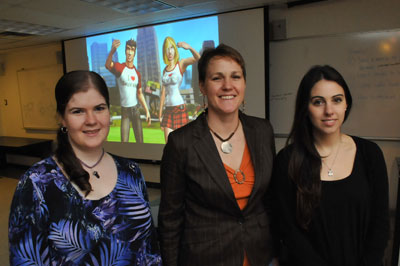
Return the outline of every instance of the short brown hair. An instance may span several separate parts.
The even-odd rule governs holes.
[[[215,48],[208,48],[204,50],[198,62],[198,66],[199,80],[200,83],[204,83],[205,81],[207,69],[208,66],[210,61],[215,57],[226,57],[230,58],[240,65],[241,68],[243,73],[244,78],[246,81],[246,75],[245,62],[242,56],[238,51],[233,48],[229,46],[224,44],[220,44]]]
[[[133,39],[128,39],[130,40],[126,41],[126,44],[125,51],[128,45],[132,47],[135,47],[135,49],[137,44],[136,41]]]

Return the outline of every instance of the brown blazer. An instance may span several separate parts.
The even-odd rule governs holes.
[[[161,200],[158,218],[163,265],[193,265],[243,266],[244,250],[252,266],[267,265],[271,261],[273,254],[272,239],[270,231],[270,220],[267,212],[269,200],[267,190],[270,180],[273,162],[275,155],[275,147],[272,127],[267,120],[250,116],[240,113],[240,118],[255,171],[255,184],[249,200],[245,209],[241,211],[235,199],[234,194],[215,144],[207,125],[206,116],[204,113],[194,121],[170,134],[167,144],[164,149],[161,166]]]

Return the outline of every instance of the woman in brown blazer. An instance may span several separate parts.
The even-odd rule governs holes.
[[[238,110],[244,99],[246,84],[246,73],[244,61],[240,53],[228,46],[222,44],[215,48],[204,51],[198,63],[200,91],[207,98],[208,108],[196,120],[170,134],[163,154],[161,168],[161,201],[159,213],[159,227],[163,261],[163,265],[203,265],[236,266],[249,265],[253,266],[270,264],[274,255],[270,225],[268,189],[275,152],[273,132],[270,124],[267,120],[246,115]]]

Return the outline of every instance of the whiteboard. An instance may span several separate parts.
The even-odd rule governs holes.
[[[20,100],[23,123],[23,127],[27,129],[55,130],[59,127],[57,122],[56,113],[56,103],[54,93],[56,83],[63,74],[62,65],[52,65],[50,66],[31,69],[24,69],[17,71]]]
[[[270,43],[270,105],[271,121],[276,134],[288,134],[291,128],[294,115],[294,109],[296,94],[301,79],[308,70],[314,65],[330,65],[337,69],[344,77],[350,89],[353,99],[353,107],[349,117],[342,129],[348,134],[374,138],[400,138],[400,31],[386,31],[384,32],[374,32],[329,36],[292,39]]]

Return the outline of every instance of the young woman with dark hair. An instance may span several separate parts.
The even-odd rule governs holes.
[[[64,117],[68,102],[74,94],[83,91],[88,90],[91,84],[99,92],[104,99],[108,110],[109,107],[109,95],[107,86],[104,80],[95,72],[76,71],[62,77],[57,84],[55,90],[55,94],[57,106],[57,113],[60,117]],[[85,194],[86,197],[93,188],[89,182],[89,174],[83,167],[79,160],[76,156],[68,137],[68,128],[63,125],[57,133],[57,147],[55,151],[55,157],[62,166],[65,172],[69,177],[71,182],[75,183]]]
[[[296,100],[294,122],[285,148],[280,151],[276,159],[273,176],[275,192],[279,203],[277,207],[279,211],[281,240],[288,256],[288,265],[303,266],[355,266],[368,265],[381,266],[388,237],[388,180],[385,162],[380,148],[374,143],[358,137],[346,135],[342,131],[342,125],[349,115],[352,105],[352,99],[349,88],[340,73],[330,66],[314,66],[304,76],[299,87]]]
[[[58,81],[55,91],[57,110],[62,126],[58,133],[56,154],[39,162],[27,171],[18,184],[12,203],[9,222],[10,265],[162,265],[152,220],[145,183],[139,167],[134,161],[106,153],[103,148],[103,144],[109,132],[110,118],[108,89],[104,81],[97,73],[88,71],[73,71],[66,74]]]

